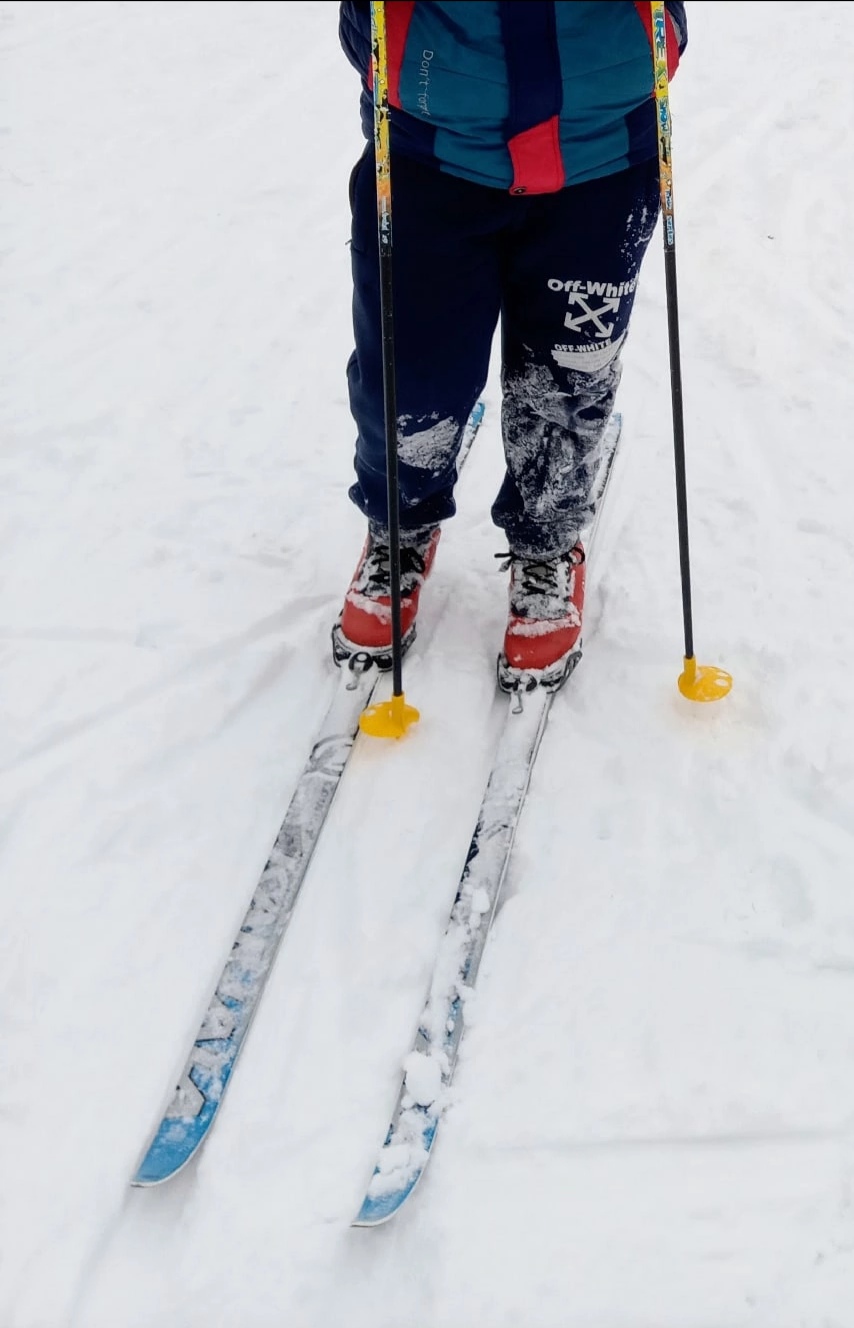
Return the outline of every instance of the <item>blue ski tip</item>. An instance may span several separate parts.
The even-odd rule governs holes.
[[[131,1181],[134,1186],[152,1186],[168,1180],[184,1168],[202,1145],[212,1125],[230,1078],[245,1032],[247,1020],[239,1017],[233,1024],[228,1037],[200,1039],[196,1042],[184,1077],[179,1084],[165,1113]],[[232,1013],[242,1014],[240,1003],[234,1000]],[[227,1008],[220,1000],[218,1013],[220,1017]]]
[[[204,1141],[215,1112],[217,1103],[207,1102],[199,1116],[193,1119],[171,1118],[163,1121],[131,1180],[133,1186],[153,1186],[172,1178],[188,1164]]]
[[[374,1195],[366,1195],[358,1214],[351,1224],[355,1227],[372,1227],[381,1225],[396,1215],[414,1189],[423,1174],[423,1167],[408,1182],[399,1188]]]
[[[376,1199],[366,1198],[358,1214],[351,1224],[353,1227],[368,1228],[381,1225],[394,1217],[409,1195],[409,1189],[401,1192],[396,1192]]]
[[[371,1227],[381,1225],[397,1214],[418,1184],[428,1163],[438,1128],[440,1117],[421,1106],[411,1105],[396,1111],[367,1191],[358,1214],[351,1224],[355,1227]]]

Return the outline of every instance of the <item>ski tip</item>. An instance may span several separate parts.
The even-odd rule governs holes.
[[[359,1212],[351,1224],[355,1227],[372,1227],[382,1225],[397,1214],[421,1180],[430,1157],[440,1118],[423,1107],[411,1106],[396,1116],[391,1126]]]
[[[368,1228],[383,1225],[398,1213],[415,1187],[422,1174],[423,1168],[409,1179],[405,1185],[395,1189],[376,1194],[368,1193],[365,1197],[358,1213],[351,1223],[351,1227]]]
[[[150,1152],[144,1157],[130,1181],[131,1186],[135,1188],[152,1188],[167,1182],[184,1169],[191,1159],[192,1154],[179,1158],[172,1157],[166,1158],[160,1153],[153,1154]]]
[[[199,1122],[176,1119],[169,1119],[162,1122],[154,1138],[144,1154],[130,1182],[133,1187],[148,1188],[159,1185],[171,1179],[184,1169],[193,1158],[204,1140],[208,1128],[199,1129]]]

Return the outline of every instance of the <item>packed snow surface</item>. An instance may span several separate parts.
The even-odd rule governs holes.
[[[504,711],[493,671],[507,610],[502,538],[488,516],[502,473],[497,365],[486,391],[486,416],[422,599],[418,641],[405,665],[405,692],[422,717],[401,743],[358,740],[219,1120],[198,1161],[163,1189],[131,1190],[128,1179],[174,1085],[334,688],[329,636],[365,533],[350,501],[353,439],[344,368],[351,349],[347,180],[361,147],[357,78],[338,47],[335,3],[6,1],[0,14],[2,441],[0,448],[0,1005],[2,1009],[0,1326],[10,1328],[847,1328],[854,1324],[854,578],[852,405],[854,8],[850,3],[690,3],[690,45],[673,90],[675,197],[696,655],[733,673],[734,691],[716,706],[691,706],[676,690],[683,650],[661,230],[642,273],[619,398],[626,433],[587,601],[584,661],[551,710],[504,894],[466,1018],[468,1028],[434,1156],[414,1197],[394,1222],[374,1232],[350,1227],[369,1183],[459,878]]]

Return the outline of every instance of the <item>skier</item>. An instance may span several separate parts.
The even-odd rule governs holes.
[[[420,591],[432,565],[443,521],[455,513],[456,462],[466,422],[485,385],[495,330],[501,328],[502,428],[506,473],[490,513],[508,543],[509,615],[498,667],[500,685],[510,690],[531,676],[547,687],[561,686],[579,646],[586,557],[578,535],[589,520],[600,447],[614,403],[639,270],[658,217],[659,192],[650,5],[629,0],[534,0],[438,2],[395,0],[386,4],[394,246],[394,315],[399,483],[401,627],[404,650],[414,638]],[[332,636],[337,662],[364,651],[388,668],[391,639],[390,570],[369,2],[346,0],[340,6],[340,38],[346,54],[363,79],[361,114],[367,145],[351,176],[354,351],[348,365],[350,407],[357,429],[352,499],[368,520],[367,538]],[[672,75],[687,41],[684,4],[667,1],[668,61]]]

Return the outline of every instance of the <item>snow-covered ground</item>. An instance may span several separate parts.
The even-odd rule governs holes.
[[[360,148],[357,80],[337,46],[335,3],[5,2],[0,13],[2,415],[0,565],[0,1158],[0,1328],[214,1328],[852,1328],[854,1311],[854,655],[852,494],[854,4],[692,3],[690,47],[673,92],[675,177],[697,657],[733,672],[734,692],[716,707],[690,706],[676,691],[682,647],[661,237],[644,268],[620,401],[627,435],[591,596],[584,664],[552,712],[436,1154],[418,1193],[394,1224],[371,1232],[350,1228],[374,1162],[460,871],[502,713],[492,674],[507,598],[488,510],[501,471],[497,386],[423,605],[421,636],[404,677],[423,720],[399,745],[362,741],[347,773],[222,1115],[197,1164],[163,1190],[133,1191],[127,1181],[173,1081],[270,846],[334,682],[327,637],[363,535],[346,495],[353,438],[343,371],[350,348],[347,177]]]

